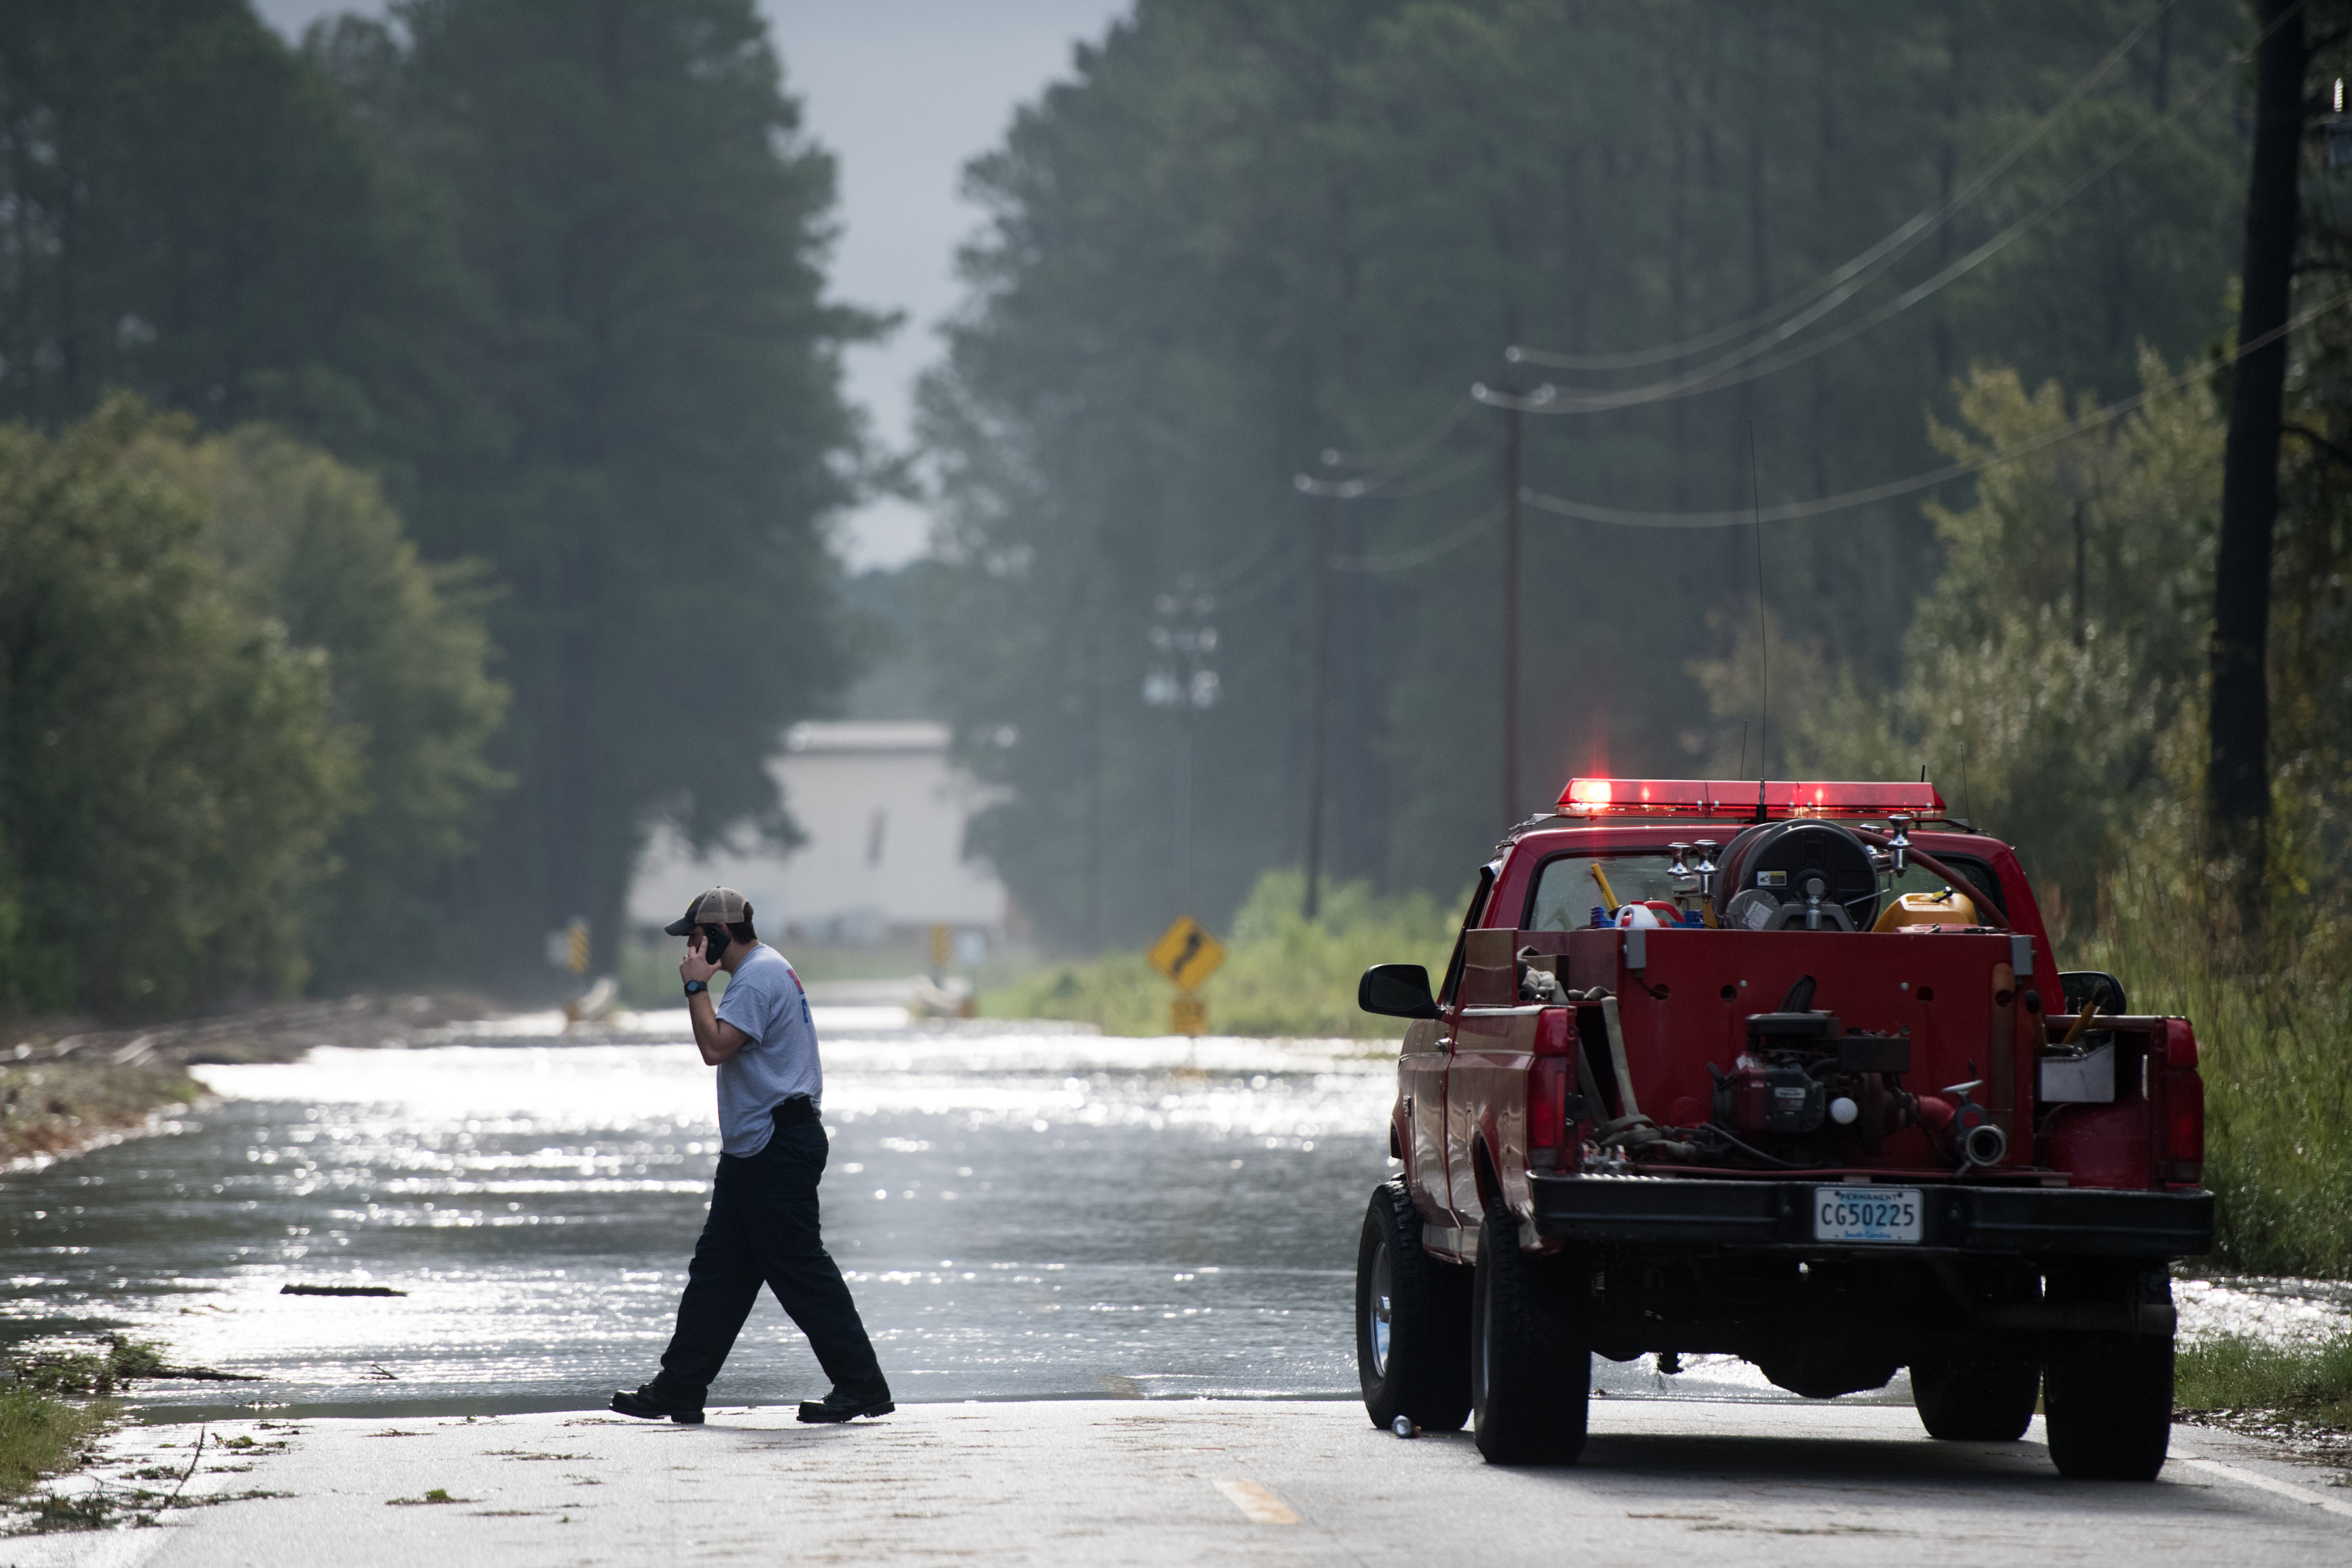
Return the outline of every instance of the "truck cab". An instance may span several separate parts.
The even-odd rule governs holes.
[[[1924,1424],[1935,1437],[1999,1441],[2019,1437],[2042,1403],[2053,1460],[2068,1476],[2151,1479],[2162,1466],[2171,1414],[2170,1262],[2210,1249],[2212,1199],[2201,1187],[2202,1089],[2189,1021],[2133,1015],[2111,975],[2061,972],[2029,880],[2012,847],[1951,816],[1932,784],[1574,779],[1552,812],[1519,825],[1483,868],[1448,965],[1434,984],[1416,965],[1378,965],[1362,978],[1360,1005],[1406,1021],[1390,1140],[1402,1171],[1374,1194],[1360,1245],[1357,1337],[1367,1407],[1375,1421],[1450,1429],[1470,1419],[1493,1462],[1566,1462],[1581,1450],[1591,1357],[1736,1353],[1794,1393],[1815,1398],[1880,1387],[1906,1367]]]

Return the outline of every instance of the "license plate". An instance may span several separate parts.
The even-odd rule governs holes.
[[[1917,1243],[1923,1239],[1920,1189],[1877,1187],[1841,1188],[1822,1187],[1814,1190],[1813,1235],[1817,1240],[1862,1243]]]

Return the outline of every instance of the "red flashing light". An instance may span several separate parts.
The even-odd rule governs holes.
[[[1729,820],[1756,818],[1760,804],[1766,820],[1812,817],[1873,817],[1905,812],[1924,820],[1945,816],[1945,803],[1932,784],[1922,782],[1769,781],[1761,785],[1739,781],[1646,780],[1579,777],[1570,780],[1557,803],[1561,814],[1580,816],[1666,816]]]

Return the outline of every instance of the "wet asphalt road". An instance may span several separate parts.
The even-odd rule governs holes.
[[[1485,1467],[1465,1436],[1399,1441],[1336,1403],[1132,1400],[929,1405],[853,1429],[795,1426],[782,1412],[715,1411],[701,1429],[553,1413],[492,1419],[331,1420],[213,1428],[208,1436],[253,1445],[191,1455],[192,1426],[133,1428],[101,1475],[198,1466],[197,1492],[278,1494],[167,1512],[162,1527],[6,1543],[2,1560],[34,1568],[194,1568],[331,1563],[340,1567],[808,1561],[1066,1563],[1521,1563],[1909,1564],[2333,1564],[2352,1557],[2352,1491],[2229,1436],[2179,1428],[2171,1464],[2154,1485],[2071,1483],[2055,1477],[2039,1443],[1939,1445],[1924,1438],[1909,1412],[1883,1405],[1618,1401],[1599,1408],[1583,1463],[1536,1472]]]

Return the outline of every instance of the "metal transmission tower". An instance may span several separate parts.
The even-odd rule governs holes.
[[[1209,618],[1214,611],[1213,595],[1183,588],[1175,594],[1160,595],[1153,601],[1156,619],[1148,635],[1154,660],[1142,683],[1142,696],[1149,706],[1174,710],[1178,721],[1179,761],[1174,805],[1175,885],[1180,916],[1192,913],[1192,786],[1194,716],[1215,704],[1220,694],[1220,678],[1210,663],[1217,648],[1218,632]]]

